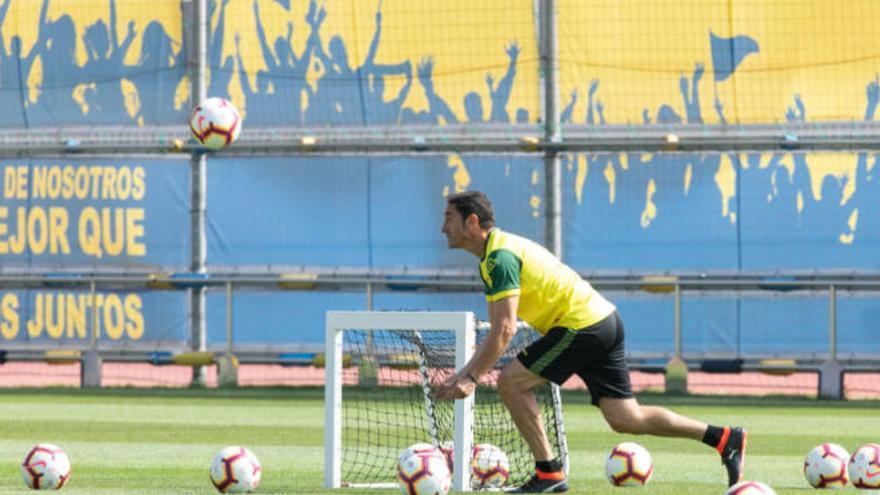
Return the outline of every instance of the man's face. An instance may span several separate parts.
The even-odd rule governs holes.
[[[444,216],[444,220],[441,231],[447,238],[448,248],[458,248],[462,247],[466,232],[464,223],[460,213],[451,205],[447,204]]]

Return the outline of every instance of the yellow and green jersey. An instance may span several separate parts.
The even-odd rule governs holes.
[[[494,228],[490,231],[485,253],[480,262],[480,274],[485,286],[486,299],[491,303],[512,295],[519,295],[518,317],[529,324],[542,334],[555,327],[578,329],[592,325],[604,319],[614,311],[615,307],[574,271],[542,246],[530,240]]]

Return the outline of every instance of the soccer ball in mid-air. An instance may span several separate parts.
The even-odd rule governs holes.
[[[256,456],[247,448],[236,446],[231,446],[223,449],[214,456],[210,466],[210,478],[214,486],[222,493],[245,493],[256,489],[260,483],[262,474],[262,467]]]
[[[649,452],[639,444],[632,442],[624,442],[614,447],[606,459],[605,466],[606,476],[610,483],[616,486],[641,486],[647,484],[653,472],[653,461]]]
[[[880,445],[874,444],[867,444],[860,447],[854,452],[849,460],[848,467],[848,472],[850,480],[855,487],[865,489],[875,489],[880,488]]]
[[[241,131],[241,118],[239,112],[231,102],[225,99],[217,97],[211,97],[198,104],[193,110],[190,117],[190,129],[195,139],[209,149],[220,149],[230,145],[237,139]]]
[[[730,487],[725,493],[725,495],[776,495],[775,491],[767,485],[763,483],[755,481],[742,481]]]
[[[403,495],[446,495],[450,489],[451,478],[445,457],[440,451],[432,447],[432,451],[416,451],[404,459],[399,460],[397,469],[398,473],[398,482],[400,490]]]
[[[808,452],[804,464],[804,475],[809,484],[815,488],[840,488],[846,486],[848,480],[847,465],[849,458],[849,453],[839,445],[831,443],[823,443]]]
[[[510,470],[510,465],[507,455],[498,447],[494,445],[486,443],[481,443],[474,446],[471,464],[471,484],[474,489],[484,489],[488,488],[493,489],[501,488],[508,481]]]
[[[55,445],[44,443],[33,446],[25,457],[21,466],[21,470],[24,482],[30,489],[61,489],[70,478],[71,470],[69,459],[62,449]]]

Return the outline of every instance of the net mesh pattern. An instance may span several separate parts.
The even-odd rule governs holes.
[[[344,358],[342,413],[342,485],[396,483],[396,464],[400,452],[408,446],[420,442],[451,447],[454,434],[454,402],[434,400],[430,393],[454,372],[455,354],[455,337],[453,331],[370,331],[348,330],[343,333]],[[510,477],[507,485],[520,485],[534,473],[534,462],[527,445],[518,432],[499,396],[496,385],[500,369],[522,349],[539,336],[531,330],[520,330],[495,368],[481,377],[474,400],[473,443],[490,443],[499,447],[507,454],[510,462]],[[555,394],[551,385],[545,385],[535,390],[549,440],[558,456],[566,450],[560,445],[554,403]],[[477,330],[477,342],[481,341],[488,332]]]

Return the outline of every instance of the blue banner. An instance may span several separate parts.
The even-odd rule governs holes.
[[[470,188],[485,190],[491,195],[496,206],[498,222],[507,229],[537,239],[543,235],[543,219],[541,199],[543,192],[543,167],[540,158],[521,155],[501,156],[479,155],[420,156],[247,158],[212,158],[208,181],[208,262],[210,266],[249,266],[281,268],[287,266],[432,269],[476,266],[476,260],[465,252],[448,250],[441,229],[446,194]]]
[[[185,292],[153,291],[98,290],[93,298],[89,290],[34,289],[30,290],[0,290],[0,336],[6,349],[34,347],[38,348],[89,347],[94,329],[96,329],[100,349],[137,349],[142,350],[182,348],[189,338],[187,314],[187,297]]]
[[[745,154],[715,153],[693,154],[668,153],[584,154],[564,156],[563,194],[564,256],[568,263],[581,271],[702,273],[792,270],[831,273],[843,269],[880,270],[880,222],[878,218],[880,199],[877,158],[866,153],[826,153],[778,152]]]
[[[87,270],[106,269],[179,269],[188,266],[190,238],[189,195],[189,161],[185,159],[77,158],[59,159],[1,160],[2,199],[0,208],[0,271],[71,269]]]

